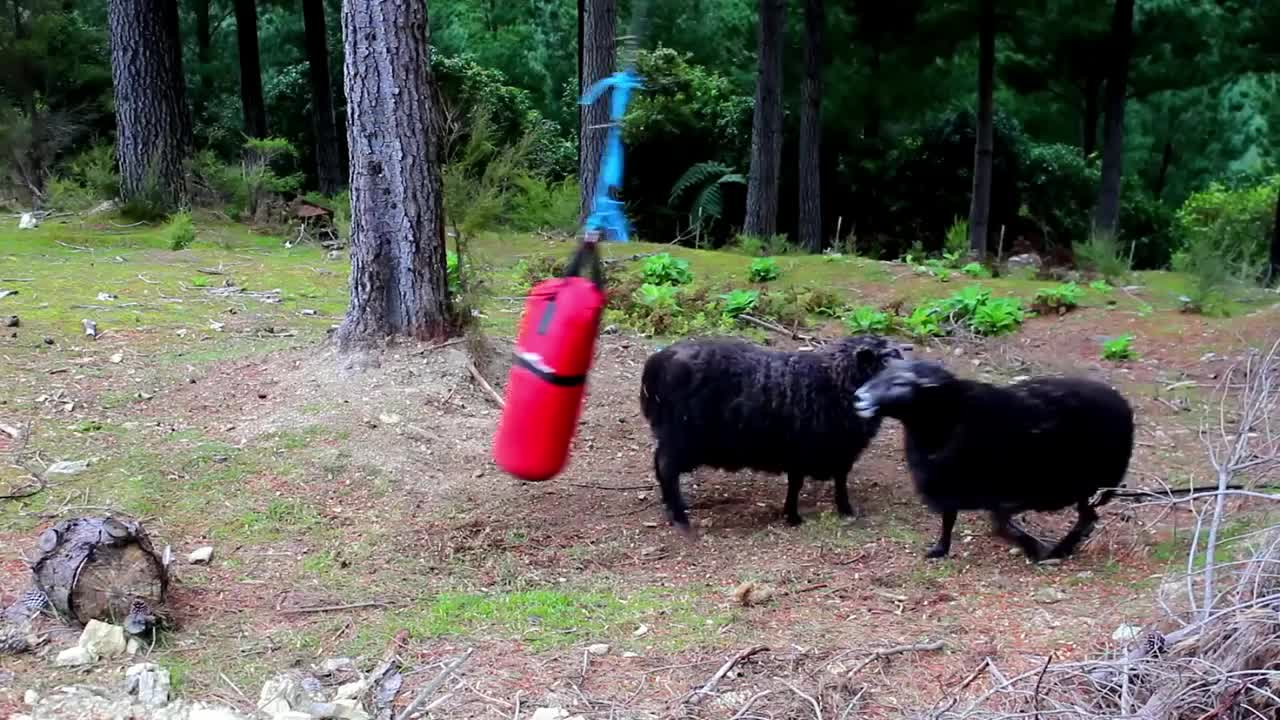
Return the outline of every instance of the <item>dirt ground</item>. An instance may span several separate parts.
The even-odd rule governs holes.
[[[939,525],[914,496],[902,459],[900,431],[890,422],[855,467],[850,485],[859,515],[851,524],[836,520],[829,485],[809,484],[801,500],[806,524],[790,529],[780,519],[786,481],[770,475],[700,471],[683,480],[700,539],[686,542],[665,526],[651,471],[652,444],[637,403],[639,371],[655,342],[622,334],[602,337],[570,468],[545,483],[521,483],[494,469],[488,453],[498,411],[467,370],[474,344],[392,347],[373,368],[350,369],[314,327],[285,342],[250,334],[232,358],[109,361],[114,351],[144,346],[145,334],[109,333],[92,346],[28,359],[0,419],[31,424],[33,449],[49,461],[77,454],[100,458],[84,476],[59,482],[8,512],[0,529],[0,603],[11,603],[28,585],[21,554],[55,517],[111,509],[137,516],[180,559],[170,604],[178,625],[148,651],[170,670],[183,694],[251,709],[260,683],[275,672],[350,655],[368,670],[390,648],[410,667],[399,708],[451,657],[475,649],[438,717],[505,717],[553,705],[587,717],[811,717],[812,702],[828,717],[909,717],[944,700],[988,658],[1005,676],[1105,651],[1117,626],[1149,620],[1158,579],[1183,555],[1188,519],[1167,511],[1112,504],[1090,542],[1063,564],[1034,566],[989,533],[985,516],[961,516],[952,557],[938,562],[922,558]],[[1148,318],[1088,309],[1059,318],[1030,320],[1020,334],[994,342],[917,347],[963,373],[1001,380],[1047,372],[1082,372],[1115,382],[1135,404],[1140,427],[1129,486],[1177,485],[1205,474],[1192,403],[1212,387],[1243,340],[1258,342],[1276,327],[1274,310],[1223,325],[1180,314]],[[0,711],[16,710],[24,689],[113,678],[121,669],[108,663],[87,671],[51,670],[49,659],[75,636],[51,627],[51,641],[37,653],[5,658],[0,680]],[[1097,361],[1097,338],[1128,330],[1145,338],[1140,361],[1122,364]],[[482,354],[483,373],[501,390],[507,344],[496,338]],[[729,657],[763,646],[722,678],[711,695],[689,698]],[[1059,536],[1073,519],[1066,514],[1027,518],[1033,533]],[[225,333],[254,329],[262,320],[249,313],[226,318]],[[188,565],[186,554],[205,543],[215,547],[209,566]],[[878,649],[935,642],[941,648],[872,657]],[[965,690],[978,693],[993,681],[986,677]],[[748,587],[760,604],[741,601]]]

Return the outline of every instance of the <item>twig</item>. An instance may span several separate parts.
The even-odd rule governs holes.
[[[462,666],[473,654],[475,648],[471,648],[448,666],[421,691],[407,707],[397,716],[395,720],[406,720],[413,715],[427,698],[446,682],[448,678]],[[432,707],[443,700],[447,695],[432,704]]]
[[[808,702],[812,708],[815,714],[816,720],[822,720],[822,715],[820,706],[814,698],[804,693],[800,689],[790,682],[784,680],[783,682],[795,693]]]
[[[700,688],[687,695],[683,702],[695,705],[701,702],[703,698],[712,694],[719,683],[734,667],[751,656],[770,649],[766,646],[761,645],[752,647],[742,651],[724,663],[708,681]]]
[[[35,278],[22,278],[13,277],[9,278],[0,278],[0,282],[34,282]]]
[[[358,603],[339,605],[290,608],[282,608],[280,612],[288,614],[321,613],[374,607],[383,608],[388,607],[387,603],[380,601],[371,601]]]
[[[197,272],[208,275],[223,276],[228,273],[218,269],[208,268],[197,268]]]
[[[91,248],[69,244],[61,241],[54,241],[59,245],[73,249],[79,251],[83,251],[92,252]]]
[[[796,340],[801,340],[807,342],[814,342],[815,338],[811,336],[803,335],[772,322],[747,314],[742,314],[738,316],[739,320],[772,332],[789,337]]]
[[[1053,658],[1053,653],[1046,657],[1045,662],[1041,669],[1036,682],[1033,699],[1033,704],[1036,720],[1040,720],[1040,705],[1041,687],[1044,676]]]
[[[448,347],[460,344],[466,341],[466,337],[462,338],[458,338],[433,345],[422,350],[417,354],[424,354],[436,351]]]
[[[500,408],[505,406],[505,402],[502,398],[482,375],[474,363],[474,361],[469,361],[467,366],[470,373],[477,381],[490,397]]]
[[[849,673],[849,677],[855,675],[871,663],[894,655],[911,652],[940,651],[945,647],[943,641],[935,641],[928,643],[903,645],[874,651],[871,656]]]
[[[732,720],[739,720],[747,715],[755,704],[758,701],[771,693],[773,691],[767,690],[759,693],[750,698],[738,712],[729,719]]]
[[[160,284],[160,282],[151,280],[146,277],[142,274],[138,274],[137,277],[138,279],[147,284],[154,285]]]
[[[624,491],[649,490],[653,488],[652,484],[638,485],[616,486],[609,486],[586,483],[581,483],[567,482],[566,485],[573,487],[588,489],[615,491]]]

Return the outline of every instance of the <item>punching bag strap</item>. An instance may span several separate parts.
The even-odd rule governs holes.
[[[598,246],[593,232],[581,242],[566,266],[563,276],[568,277],[581,275],[583,271],[583,265],[589,263],[590,280],[603,292],[605,284],[604,280],[603,263],[599,255]]]

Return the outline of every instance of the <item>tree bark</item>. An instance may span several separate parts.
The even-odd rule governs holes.
[[[1271,240],[1269,258],[1269,271],[1268,286],[1275,286],[1280,283],[1280,192],[1278,190],[1275,211],[1275,215]]]
[[[782,51],[786,4],[785,0],[759,0],[758,59],[758,75],[754,107],[750,165],[744,233],[761,237],[776,235],[776,224],[782,131]]]
[[[211,60],[211,17],[210,10],[211,0],[194,0],[194,11],[196,23],[196,41],[200,91],[195,109],[197,117],[202,115],[204,106],[212,92],[212,85],[209,67]]]
[[[435,108],[430,75],[427,8],[424,0],[345,0],[342,13],[345,54],[344,68],[351,175],[351,305],[336,335],[341,348],[350,349],[375,344],[391,335],[404,335],[423,340],[439,340],[451,334],[438,140],[430,129]]]
[[[1102,87],[1102,78],[1089,78],[1083,92],[1082,141],[1082,154],[1086,159],[1095,152],[1100,118],[1099,97]]]
[[[315,157],[319,190],[327,196],[336,193],[346,186],[346,175],[335,120],[329,65],[326,23],[323,0],[303,0],[303,10],[312,106],[312,118],[315,137]]]
[[[579,0],[579,96],[595,82],[609,76],[614,71],[617,7],[616,0]],[[579,106],[579,153],[580,209],[579,218],[580,224],[591,211],[601,157],[605,144],[609,120],[609,97],[606,93],[590,106]]]
[[[170,0],[110,0],[108,12],[117,135],[117,152],[120,169],[122,198],[128,200],[146,195],[173,208],[186,200],[184,160],[191,154],[191,130],[182,65],[177,6]]]
[[[800,126],[799,165],[799,223],[798,232],[800,244],[811,253],[820,253],[822,249],[821,156],[821,108],[824,58],[823,37],[825,22],[824,0],[805,0],[805,74],[802,89],[802,112]]]
[[[1153,191],[1155,198],[1159,199],[1162,195],[1167,182],[1168,175],[1174,156],[1174,147],[1171,140],[1166,140],[1163,146],[1160,164]]]
[[[988,242],[993,150],[994,120],[993,96],[995,63],[995,29],[994,0],[981,0],[979,25],[978,103],[973,181],[969,222],[969,242],[971,254],[980,259],[985,258]]]
[[[256,0],[234,0],[234,11],[236,20],[239,57],[241,99],[245,134],[253,138],[262,138],[267,136],[267,122],[261,77]]]
[[[1126,101],[1126,91],[1132,47],[1132,29],[1135,0],[1116,0],[1112,17],[1110,66],[1106,84],[1104,142],[1100,183],[1093,226],[1095,232],[1114,236],[1118,227],[1120,208],[1120,195],[1123,172],[1124,120]]]

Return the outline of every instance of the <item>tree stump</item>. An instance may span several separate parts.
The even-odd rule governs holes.
[[[37,588],[45,594],[52,610],[65,620],[85,624],[92,620],[124,625],[129,632],[137,634],[153,626],[164,600],[168,584],[167,569],[141,525],[133,521],[113,517],[85,518],[65,520],[42,533],[38,540],[38,554],[31,566]]]

